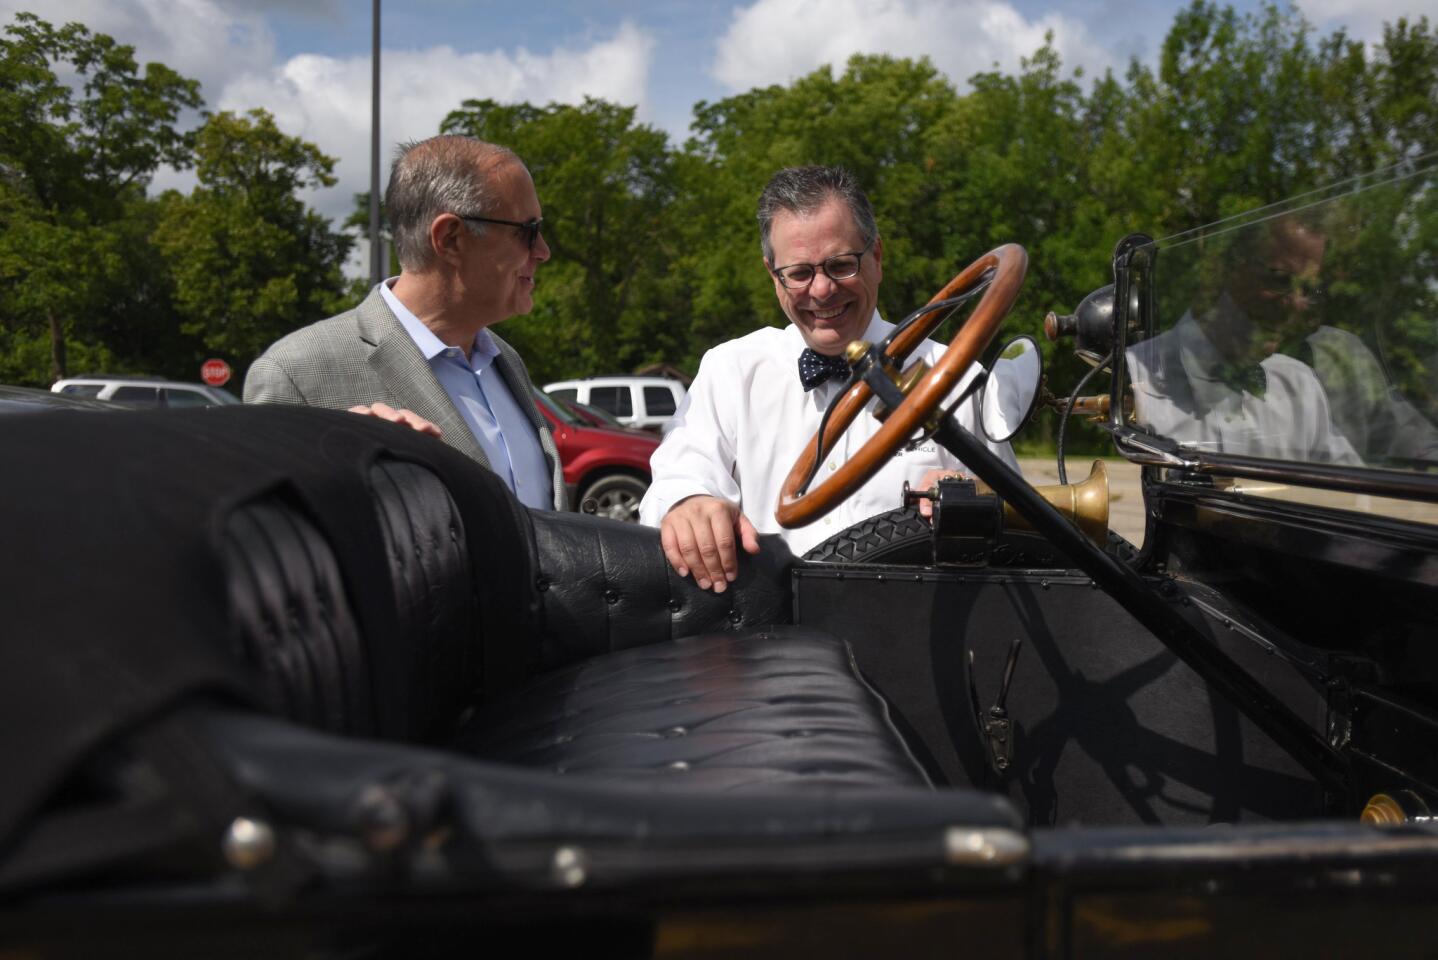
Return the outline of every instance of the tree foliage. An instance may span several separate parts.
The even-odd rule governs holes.
[[[295,196],[302,188],[334,185],[333,161],[312,145],[281,133],[268,112],[257,108],[244,117],[225,112],[209,116],[196,135],[195,158],[199,186],[186,196],[170,190],[159,198],[160,217],[151,239],[173,283],[173,302],[181,333],[204,342],[210,352],[249,359],[295,327],[336,311],[345,285],[339,268],[352,243]]]
[[[675,225],[667,213],[678,192],[674,161],[663,132],[635,122],[635,109],[588,98],[580,105],[508,106],[489,100],[468,100],[443,120],[443,133],[466,134],[508,146],[523,158],[541,192],[551,262],[539,272],[540,296],[533,322],[505,330],[540,377],[557,377],[576,362],[588,369],[628,369],[651,360],[664,359],[672,342],[652,292],[668,271]],[[565,343],[564,356],[554,356],[553,343]]]
[[[301,323],[320,318],[337,305],[344,283],[339,271],[350,241],[299,201],[298,190],[332,184],[332,161],[311,145],[281,133],[264,111],[208,116],[197,130],[184,129],[182,119],[202,106],[198,84],[159,63],[137,64],[132,48],[74,22],[60,27],[23,12],[0,35],[0,381],[41,384],[77,371],[145,372],[193,379],[201,359],[220,354],[241,367],[274,338]],[[199,185],[190,195],[148,196],[147,188],[159,168],[196,168]]]
[[[190,141],[173,126],[181,111],[199,104],[197,84],[156,63],[139,69],[131,49],[74,23],[58,29],[30,14],[19,14],[0,42],[0,290],[0,376],[19,381],[41,381],[66,374],[71,356],[82,363],[109,363],[116,350],[151,323],[148,311],[154,292],[136,230],[144,222],[144,187],[160,163],[185,164]],[[79,77],[78,90],[59,81],[55,64],[64,64]]]
[[[1109,279],[1113,244],[1132,230],[1162,237],[1354,174],[1438,151],[1438,32],[1426,17],[1389,23],[1379,43],[1363,44],[1340,31],[1319,36],[1295,9],[1265,6],[1247,14],[1209,0],[1195,0],[1177,14],[1156,62],[1090,78],[1067,67],[1049,41],[1013,70],[980,72],[959,90],[927,61],[857,55],[840,71],[825,67],[787,83],[695,105],[690,137],[681,145],[636,119],[635,109],[589,98],[576,106],[466,100],[445,118],[441,131],[476,135],[511,147],[528,163],[539,191],[552,258],[539,272],[534,313],[504,326],[540,381],[668,362],[693,370],[705,349],[764,324],[784,323],[760,258],[754,215],[758,194],[774,170],[790,164],[840,163],[854,170],[874,201],[884,245],[883,312],[895,319],[921,304],[962,266],[1002,242],[1019,242],[1030,254],[1028,278],[1009,327],[1034,334],[1048,309],[1066,309]],[[302,203],[303,192],[332,183],[332,162],[312,146],[282,133],[265,112],[207,114],[193,131],[179,121],[200,106],[196,85],[156,63],[139,68],[130,49],[73,24],[58,28],[21,14],[0,40],[0,378],[40,383],[68,365],[188,373],[203,354],[224,354],[238,367],[280,334],[338,308],[363,291],[339,275],[351,242]],[[196,167],[196,188],[148,198],[145,186],[159,165]],[[1058,379],[1070,383],[1072,358],[1058,355]],[[61,83],[57,67],[80,79]]]

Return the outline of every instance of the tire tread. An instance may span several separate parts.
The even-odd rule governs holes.
[[[867,518],[836,534],[804,554],[804,561],[825,563],[932,562],[931,527],[914,508],[901,508]]]

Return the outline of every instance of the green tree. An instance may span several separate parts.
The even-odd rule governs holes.
[[[0,38],[0,375],[19,382],[42,383],[70,372],[71,358],[85,365],[129,366],[143,355],[129,350],[164,339],[163,293],[148,276],[145,244],[136,242],[148,214],[144,190],[158,165],[186,166],[190,156],[189,138],[174,126],[182,110],[199,106],[198,85],[160,64],[137,65],[131,48],[74,23],[58,28],[30,14],[20,13]],[[75,87],[62,83],[56,71],[63,64],[79,78]]]
[[[1023,62],[1017,75],[988,72],[971,77],[972,90],[935,127],[931,137],[936,164],[937,193],[936,216],[949,227],[945,241],[954,260],[966,260],[1006,242],[1019,242],[1030,254],[1026,282],[1008,329],[1037,335],[1044,312],[1073,302],[1106,280],[1108,264],[1102,252],[1118,226],[1103,205],[1093,201],[1087,158],[1110,131],[1100,105],[1093,111],[1085,99],[1079,74],[1065,77],[1058,53],[1048,44]]]
[[[760,88],[714,103],[696,105],[692,139],[686,144],[685,187],[678,209],[686,226],[686,274],[693,278],[692,294],[694,333],[686,359],[694,365],[703,350],[718,340],[748,332],[763,323],[784,323],[768,276],[761,265],[755,213],[758,196],[773,173],[784,166],[819,163],[846,165],[860,179],[873,202],[884,244],[884,282],[879,297],[886,314],[901,316],[924,302],[979,250],[957,256],[944,242],[952,227],[934,215],[940,187],[929,137],[936,124],[953,109],[958,96],[927,60],[911,61],[882,56],[854,56],[840,76],[823,67],[785,87]]]
[[[677,191],[673,160],[664,133],[634,121],[634,109],[587,98],[582,105],[506,106],[487,100],[468,100],[442,122],[443,133],[466,134],[506,145],[522,157],[534,177],[544,209],[544,234],[552,259],[540,272],[534,315],[505,326],[504,335],[522,351],[535,377],[548,379],[600,370],[631,368],[650,360],[667,358],[675,341],[671,316],[660,292],[674,252],[674,220],[667,214]]]
[[[174,308],[180,320],[180,331],[195,341],[195,362],[200,351],[223,355],[242,368],[280,335],[342,308],[348,291],[340,269],[353,241],[296,196],[304,188],[334,185],[333,160],[309,143],[281,132],[268,112],[255,108],[242,117],[227,111],[208,116],[194,139],[198,185],[188,196],[170,190],[159,199],[160,215],[151,239],[172,283]]]

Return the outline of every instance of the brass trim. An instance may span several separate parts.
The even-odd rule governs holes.
[[[1100,546],[1106,545],[1109,529],[1110,500],[1107,470],[1104,461],[1095,459],[1088,478],[1076,484],[1058,484],[1035,486],[1035,491],[1076,526],[1092,542]],[[1008,528],[1032,531],[1033,526],[1005,501],[1004,506],[1004,523]],[[993,492],[985,484],[977,484],[985,492]]]
[[[1419,796],[1408,790],[1400,790],[1393,793],[1377,793],[1370,798],[1360,815],[1360,822],[1375,826],[1393,826],[1418,821],[1430,820],[1428,807]]]
[[[871,344],[861,339],[850,341],[845,350],[845,358],[851,368],[858,364],[864,357],[870,349]]]

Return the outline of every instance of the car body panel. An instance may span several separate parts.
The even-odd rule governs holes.
[[[80,396],[137,408],[209,406],[235,405],[242,401],[224,388],[202,384],[143,377],[75,377],[58,380],[50,389],[57,394]]]
[[[26,413],[56,410],[96,410],[114,412],[117,408],[113,405],[81,397],[69,396],[35,388],[7,385],[0,385],[0,413]]]
[[[651,475],[649,466],[650,458],[660,442],[655,435],[646,431],[608,428],[580,422],[580,414],[562,410],[557,405],[560,401],[536,391],[536,404],[548,422],[560,453],[564,477],[571,502],[577,510],[581,507],[581,495],[598,480],[608,475],[623,474],[635,477],[647,486]]]

